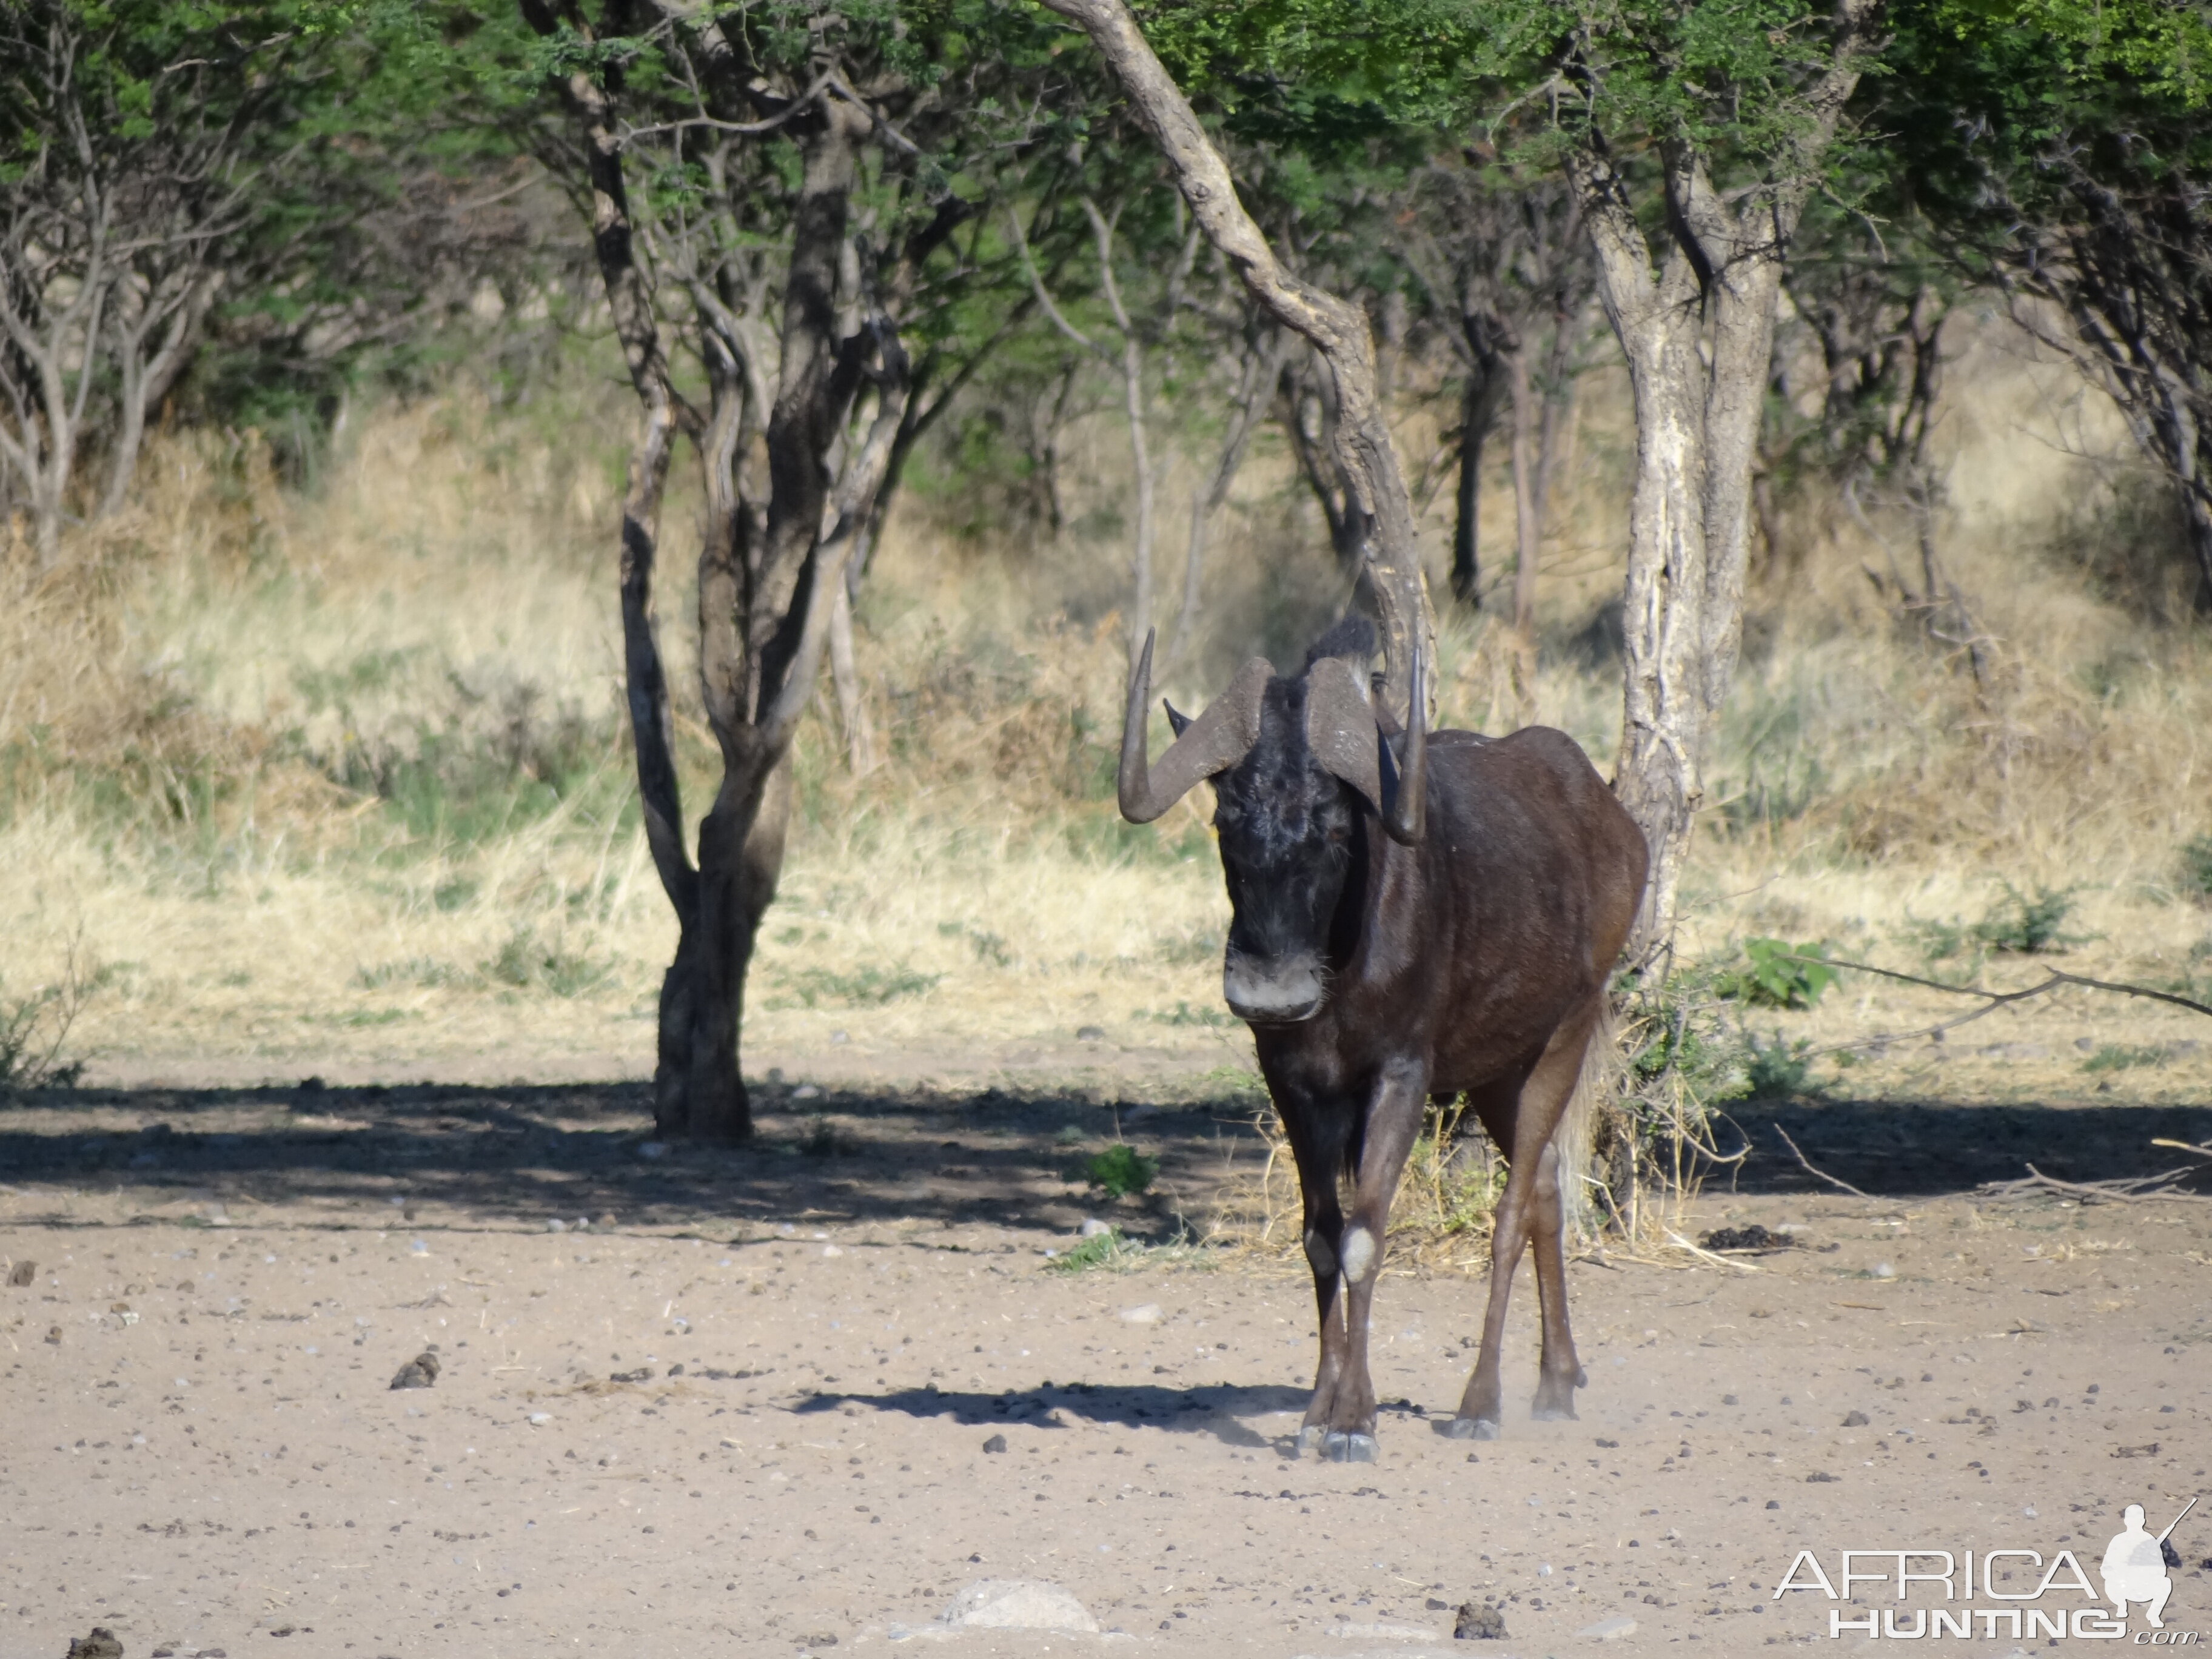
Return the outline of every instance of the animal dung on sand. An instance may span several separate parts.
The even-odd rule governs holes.
[[[434,1386],[441,1370],[441,1364],[434,1350],[426,1350],[403,1365],[394,1376],[389,1386],[392,1390],[408,1389],[426,1389]]]

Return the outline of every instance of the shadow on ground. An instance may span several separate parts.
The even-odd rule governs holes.
[[[1265,1153],[1250,1099],[1197,1099],[1166,1105],[1117,1105],[1048,1092],[898,1095],[823,1091],[801,1100],[795,1085],[762,1090],[756,1140],[743,1147],[661,1146],[651,1139],[648,1094],[641,1085],[587,1086],[88,1091],[36,1096],[0,1110],[0,1181],[38,1194],[115,1191],[150,1211],[213,1200],[319,1205],[333,1224],[350,1205],[439,1204],[487,1224],[614,1215],[625,1224],[983,1224],[1064,1234],[1090,1214],[1109,1214],[1126,1232],[1165,1237],[1184,1215],[1202,1218],[1226,1182],[1255,1173]],[[1708,1184],[1757,1194],[1829,1192],[1783,1143],[1784,1132],[1825,1174],[1885,1199],[1930,1196],[2023,1176],[2029,1164],[2058,1179],[2084,1182],[2147,1175],[2188,1160],[2153,1140],[2212,1140],[2212,1106],[1826,1101],[1735,1104],[1719,1130],[1723,1152],[1747,1142],[1751,1156]],[[1070,1174],[1119,1133],[1161,1162],[1158,1190],[1116,1209]]]

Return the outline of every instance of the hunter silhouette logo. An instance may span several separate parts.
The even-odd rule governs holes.
[[[2165,1559],[2166,1539],[2198,1501],[2193,1497],[2179,1516],[2154,1538],[2144,1528],[2145,1511],[2142,1504],[2130,1504],[2123,1512],[2123,1530],[2112,1538],[2104,1554],[2100,1571],[2107,1598],[2112,1602],[2118,1618],[2126,1620],[2130,1602],[2144,1602],[2146,1620],[2154,1630],[2165,1628],[2161,1615],[2172,1589]]]

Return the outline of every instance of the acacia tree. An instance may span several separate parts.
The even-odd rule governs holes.
[[[1958,279],[1997,287],[2020,324],[2064,355],[2120,408],[2144,454],[2169,480],[2195,568],[2194,608],[2212,617],[2212,132],[2203,117],[2212,100],[2212,23],[2201,9],[2136,0],[2092,6],[2075,0],[2014,0],[1992,6],[1918,0],[1899,9],[1893,74],[1865,88],[1866,119],[1894,129],[1901,166],[1893,198],[1923,222]]]
[[[573,0],[521,0],[570,121],[543,149],[587,214],[609,309],[642,411],[621,511],[621,589],[628,702],[648,844],[681,931],[659,1000],[654,1112],[659,1132],[736,1140],[752,1127],[738,1054],[744,990],[755,936],[781,872],[790,796],[789,753],[844,584],[877,525],[897,460],[1007,326],[1011,306],[968,307],[980,287],[1012,287],[1013,264],[985,237],[996,177],[1050,145],[1045,107],[1067,77],[1039,77],[1021,110],[1006,94],[1024,64],[1025,24],[987,0],[949,11],[794,6],[768,19],[694,9],[669,0],[615,0],[589,14]],[[684,831],[670,701],[654,614],[659,509],[673,447],[689,440],[702,465],[707,520],[697,575],[701,686],[722,771],[692,860]],[[704,404],[685,384],[684,369],[704,380]]]
[[[289,52],[238,7],[177,9],[143,3],[94,8],[58,0],[9,0],[0,9],[0,495],[15,494],[27,509],[40,563],[53,564],[89,442],[104,440],[106,479],[82,505],[88,518],[120,506],[134,471],[147,420],[190,363],[233,249],[252,218],[250,155],[263,121],[284,101]]]
[[[1328,366],[1336,406],[1329,441],[1346,496],[1347,539],[1360,550],[1359,566],[1371,585],[1387,643],[1386,699],[1409,711],[1411,665],[1418,647],[1432,658],[1431,626],[1416,545],[1412,501],[1388,427],[1372,333],[1363,309],[1301,278],[1288,268],[1239,198],[1228,167],[1189,101],[1147,41],[1123,0],[1042,0],[1047,8],[1074,21],[1090,37],[1139,122],[1158,146],[1201,232],[1242,281],[1255,302],[1282,326],[1304,337]]]
[[[1777,0],[1655,0],[1609,12],[1494,15],[1510,62],[1516,62],[1541,134],[1577,191],[1596,255],[1599,296],[1628,364],[1637,417],[1637,459],[1625,592],[1624,730],[1613,787],[1652,844],[1651,878],[1630,951],[1646,963],[1668,950],[1710,736],[1732,682],[1740,649],[1752,479],[1784,257],[1807,202],[1829,170],[1844,107],[1875,47],[1882,0],[1836,0],[1823,17]]]

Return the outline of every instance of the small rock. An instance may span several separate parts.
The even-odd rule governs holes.
[[[613,1212],[605,1212],[597,1218],[596,1224],[603,1228],[611,1228],[617,1224],[617,1218]]]
[[[1110,1234],[1114,1230],[1110,1224],[1095,1218],[1086,1218],[1081,1224],[1079,1236],[1087,1238]]]
[[[994,1433],[982,1443],[981,1450],[988,1454],[1006,1453],[1008,1449],[1008,1443],[1005,1436],[1000,1433]]]
[[[1457,1610],[1454,1635],[1458,1639],[1504,1639],[1507,1634],[1502,1612],[1495,1606],[1470,1601],[1461,1605]]]
[[[951,1601],[939,1618],[941,1624],[956,1628],[1005,1628],[1097,1633],[1099,1628],[1092,1616],[1070,1592],[1057,1584],[1043,1581],[981,1580],[967,1586]]]
[[[63,1328],[58,1324],[51,1327],[44,1340],[47,1344],[58,1346],[61,1343],[63,1339]]]
[[[1635,1632],[1638,1627],[1636,1620],[1626,1615],[1616,1615],[1598,1621],[1581,1630],[1577,1634],[1581,1638],[1597,1641],[1609,1641],[1621,1638]]]
[[[426,1389],[434,1385],[441,1370],[440,1359],[434,1352],[425,1351],[401,1367],[389,1384],[389,1389]]]
[[[1872,1270],[1874,1277],[1879,1279],[1893,1279],[1896,1275],[1893,1266],[1887,1262],[1880,1262]]]
[[[799,1086],[793,1091],[792,1097],[798,1101],[810,1101],[819,1097],[822,1091],[818,1086],[807,1083]]]
[[[1158,1304],[1146,1304],[1121,1310],[1120,1317],[1126,1322],[1134,1324],[1151,1324],[1159,1322],[1163,1317],[1162,1310]]]
[[[830,1041],[833,1046],[842,1046],[850,1042],[849,1032],[842,1030],[832,1031]]]
[[[1778,1510],[1782,1507],[1778,1500],[1770,1499],[1765,1502],[1765,1508],[1768,1510]]]
[[[1841,1426],[1848,1428],[1869,1425],[1870,1419],[1862,1411],[1853,1410],[1847,1413],[1842,1420]]]
[[[1103,1028],[1095,1025],[1085,1025],[1079,1028],[1076,1033],[1077,1041],[1092,1042],[1103,1041],[1107,1034]]]
[[[7,1283],[12,1287],[25,1287],[33,1284],[36,1275],[36,1262],[26,1258],[16,1262],[9,1273]]]
[[[1809,1484],[1825,1484],[1836,1483],[1838,1478],[1828,1473],[1817,1471],[1808,1474],[1806,1478],[1806,1482]]]
[[[560,1218],[549,1218],[545,1224],[546,1231],[551,1233],[559,1234],[565,1233],[568,1230],[567,1223]]]
[[[109,1628],[94,1626],[88,1637],[70,1639],[67,1659],[122,1659],[125,1649]]]
[[[823,1249],[822,1254],[824,1257],[832,1258],[842,1256],[843,1253],[840,1247],[833,1243],[825,1245]]]
[[[529,1414],[527,1420],[534,1426],[542,1426],[552,1420],[550,1413],[544,1412],[536,1412]]]
[[[2094,1053],[2099,1045],[2095,1038],[2085,1036],[2075,1040],[2074,1046],[2076,1050],[2086,1054]]]

